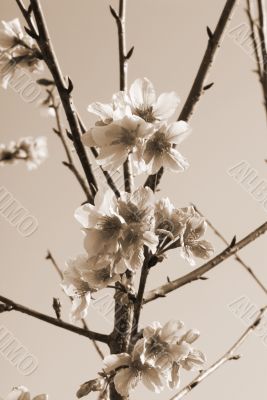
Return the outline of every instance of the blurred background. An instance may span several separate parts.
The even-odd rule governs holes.
[[[246,22],[245,1],[240,1],[213,65],[208,81],[216,83],[201,99],[190,122],[194,133],[181,145],[181,152],[190,161],[190,167],[184,174],[165,174],[160,186],[160,196],[168,196],[176,206],[186,206],[192,201],[230,241],[235,234],[239,240],[266,220],[266,210],[228,174],[227,170],[244,159],[256,170],[260,179],[266,179],[267,135],[266,120],[260,87],[254,69],[254,61],[228,32]],[[28,103],[12,89],[0,90],[1,142],[6,143],[24,136],[47,136],[49,148],[49,159],[35,171],[28,172],[24,164],[0,168],[1,183],[38,221],[38,230],[28,238],[23,237],[1,215],[1,267],[0,294],[39,311],[53,315],[52,297],[59,297],[63,307],[63,319],[68,320],[70,303],[60,289],[58,275],[45,257],[49,248],[62,270],[66,259],[82,252],[82,235],[78,224],[73,217],[74,210],[84,200],[83,193],[70,172],[62,165],[65,155],[58,139],[51,129],[55,126],[54,118],[42,116],[37,102]],[[128,49],[134,44],[135,50],[129,64],[129,83],[139,77],[148,77],[154,84],[158,93],[175,90],[184,103],[207,44],[206,25],[214,29],[224,4],[224,0],[136,0],[127,2],[127,37]],[[109,3],[116,9],[119,1],[81,0],[77,2],[66,0],[47,0],[42,2],[51,35],[63,72],[71,77],[74,84],[74,101],[88,127],[94,123],[94,118],[85,110],[92,101],[109,102],[112,95],[119,88],[117,33],[114,21],[109,12]],[[232,257],[207,274],[209,280],[193,282],[168,296],[144,306],[141,322],[145,324],[158,320],[163,323],[173,318],[182,319],[188,328],[197,328],[202,332],[196,346],[206,352],[209,365],[225,352],[245,329],[245,324],[233,314],[228,305],[243,296],[259,307],[266,304],[266,296],[245,271]],[[28,387],[34,395],[45,392],[53,399],[73,400],[80,384],[95,377],[102,364],[91,343],[87,339],[16,312],[0,314],[0,326],[6,327],[38,360],[38,369],[29,376],[24,376],[0,354],[0,397],[5,397],[12,387],[22,384]],[[266,377],[267,348],[259,337],[252,334],[239,351],[243,355],[240,360],[227,363],[188,395],[188,400],[225,399],[238,399],[265,398],[267,394]],[[189,267],[174,250],[166,261],[151,272],[148,288],[153,288],[165,282],[168,276],[173,279],[190,271]],[[263,236],[240,252],[242,256],[267,286],[266,251],[267,238]],[[87,320],[89,326],[102,332],[111,332],[112,317],[104,318],[102,310],[90,308]],[[2,0],[0,6],[1,19],[8,21],[18,16],[24,25],[14,0]],[[167,390],[159,396],[149,392],[140,385],[131,398],[168,399],[174,394]],[[217,254],[226,246],[209,230],[206,237],[214,244]],[[182,386],[195,376],[191,372],[182,373]],[[45,71],[41,77],[50,77]],[[107,354],[107,347],[101,349]]]

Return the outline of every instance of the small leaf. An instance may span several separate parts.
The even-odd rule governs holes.
[[[55,85],[54,81],[44,78],[40,79],[39,79],[36,81],[39,85],[44,86],[50,86]]]

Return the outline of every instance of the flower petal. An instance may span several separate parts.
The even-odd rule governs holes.
[[[150,107],[155,103],[156,99],[156,95],[155,90],[152,83],[146,78],[142,78],[144,79],[136,79],[131,86],[129,91],[131,100],[134,108],[138,108],[145,109]]]
[[[166,137],[167,138],[169,142],[176,144],[180,144],[184,139],[188,137],[191,132],[191,129],[188,123],[184,121],[178,121],[169,125],[167,130]]]
[[[162,93],[158,98],[154,107],[153,113],[156,119],[161,120],[166,120],[172,116],[177,108],[180,102],[180,99],[175,92],[170,92],[168,93]]]
[[[114,354],[106,356],[103,361],[104,365],[104,370],[107,374],[108,373],[112,371],[115,370],[120,367],[125,367],[130,365],[131,359],[130,355],[127,353],[122,353],[118,354]]]
[[[129,392],[136,387],[140,379],[137,370],[136,370],[132,368],[123,368],[116,373],[114,380],[115,387],[118,393],[122,396],[128,396]]]

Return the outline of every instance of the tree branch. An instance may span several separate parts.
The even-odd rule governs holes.
[[[30,0],[31,7],[33,12],[38,29],[38,33],[36,36],[36,41],[39,47],[44,60],[53,77],[56,86],[69,124],[73,139],[74,146],[81,163],[86,176],[86,178],[90,188],[91,194],[90,202],[93,203],[93,199],[97,189],[97,184],[94,177],[91,166],[87,157],[86,152],[80,137],[80,129],[79,124],[71,94],[73,87],[72,82],[68,78],[68,85],[66,82],[61,71],[58,61],[56,57],[46,24],[39,0]],[[32,25],[30,13],[22,12],[31,30]]]
[[[239,256],[240,255],[235,254],[234,259],[241,264],[244,269],[245,267],[245,269],[255,281],[258,285],[264,292],[266,295],[267,293],[267,289],[260,280],[255,274],[250,266],[247,265]],[[228,246],[229,246],[229,244],[225,238],[214,226],[200,211],[196,206],[192,204],[196,211],[197,212],[203,217],[204,217],[208,225],[219,238]]]
[[[265,308],[261,309],[257,317],[253,323],[249,326],[241,336],[227,352],[206,370],[201,371],[199,375],[169,400],[179,400],[181,399],[190,392],[197,386],[205,379],[223,365],[227,362],[231,360],[237,360],[241,357],[235,354],[237,349],[241,346],[248,337],[257,327],[261,323],[262,319],[267,307],[263,307]]]
[[[266,222],[237,243],[232,244],[215,257],[200,267],[185,275],[179,278],[148,292],[145,296],[144,300],[144,304],[145,304],[160,297],[164,297],[169,293],[193,281],[200,279],[204,274],[218,265],[259,237],[264,234],[267,230],[267,222]]]
[[[14,310],[27,315],[31,316],[35,318],[64,329],[75,333],[85,337],[105,343],[108,343],[109,336],[104,334],[99,333],[92,331],[77,327],[77,326],[70,324],[58,319],[39,312],[26,307],[11,300],[5,297],[0,295],[0,302],[10,307],[9,310],[10,311]]]
[[[218,49],[228,22],[230,18],[234,8],[238,1],[236,0],[227,0],[214,32],[209,38],[207,47],[196,76],[192,86],[182,110],[178,118],[178,120],[188,121],[190,118],[194,110],[194,108],[201,96],[205,92],[203,89],[205,85],[206,78],[210,69],[216,53]],[[162,176],[164,171],[162,167],[156,175],[150,175],[145,182],[145,186],[149,186],[154,192],[160,182]]]
[[[88,201],[90,202],[91,200],[91,195],[85,182],[83,178],[77,169],[73,161],[73,159],[67,143],[65,138],[63,126],[61,121],[60,112],[60,105],[56,103],[55,96],[53,92],[53,90],[49,91],[47,92],[49,92],[52,103],[52,109],[54,109],[56,118],[57,128],[55,132],[58,136],[59,137],[65,151],[67,159],[67,162],[63,162],[63,166],[64,165],[73,173],[85,194]]]
[[[52,264],[53,265],[61,280],[63,280],[64,276],[62,272],[54,258],[49,250],[48,251],[46,258],[47,260],[51,260]],[[97,343],[93,338],[92,341],[93,345],[101,358],[102,359],[104,359],[104,355],[101,350]],[[81,321],[84,329],[88,331],[89,331],[89,327],[86,322],[85,319],[82,319]],[[69,298],[71,302],[72,301],[72,297],[67,296]]]
[[[119,13],[117,14],[115,10],[111,6],[110,9],[111,13],[114,18],[116,22],[118,34],[119,61],[119,69],[120,87],[120,91],[127,91],[127,76],[128,60],[126,48],[125,25],[126,0],[119,0]],[[133,182],[132,181],[132,174],[130,161],[128,156],[126,161],[124,162],[123,167],[124,179],[125,191],[130,192],[132,191]]]

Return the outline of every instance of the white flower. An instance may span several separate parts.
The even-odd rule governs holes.
[[[40,59],[40,54],[34,41],[29,35],[23,32],[18,19],[15,19],[9,22],[2,21],[4,29],[0,31],[0,77],[2,86],[5,90],[13,79],[20,68],[28,69],[31,72],[39,72],[43,70],[43,63]]]
[[[124,221],[118,213],[117,206],[117,200],[113,192],[110,190],[103,191],[99,190],[95,197],[95,205],[87,204],[78,208],[75,212],[75,217],[84,228],[85,238],[84,245],[89,257],[95,256],[99,254],[112,254],[119,250],[119,238],[121,237]]]
[[[148,247],[152,253],[155,253],[158,245],[158,239],[154,232],[155,223],[154,216],[154,194],[150,188],[139,187],[138,189],[131,194],[127,193],[122,193],[120,198],[118,201],[118,209],[120,214],[126,222],[123,232],[121,245],[125,263],[126,263],[128,269],[135,271],[141,267],[144,261],[144,246]]]
[[[143,334],[146,342],[145,349],[145,359],[152,361],[154,365],[160,368],[165,371],[170,370],[173,366],[173,364],[178,362],[186,357],[189,353],[190,349],[188,345],[184,344],[178,345],[176,342],[180,335],[180,331],[184,324],[180,321],[169,321],[162,327],[159,322],[155,322],[151,325],[145,328]]]
[[[100,102],[96,102],[89,105],[87,110],[92,113],[100,117],[100,121],[97,121],[96,125],[106,125],[111,123],[114,121],[122,119],[125,116],[131,116],[131,111],[129,98],[125,92],[121,91],[113,95],[112,99],[112,103],[105,104]]]
[[[88,283],[84,281],[82,271],[87,263],[88,257],[85,255],[80,255],[73,259],[69,260],[66,264],[67,264],[67,269],[64,273],[64,279],[61,285],[64,290],[68,296],[72,298],[72,307],[70,315],[71,321],[75,322],[86,317],[88,309],[90,303],[92,288],[90,288]]]
[[[180,208],[175,208],[168,198],[164,198],[155,203],[155,209],[156,233],[163,238],[167,236],[168,237],[173,240],[182,233],[183,229],[188,218],[196,214],[193,207]]]
[[[114,378],[114,382],[117,392],[123,396],[128,396],[129,392],[135,388],[140,381],[150,390],[158,393],[162,391],[164,387],[164,382],[165,376],[161,370],[146,362],[143,356],[145,343],[144,339],[140,339],[135,345],[132,354],[122,353],[120,354],[107,356],[104,360],[105,367],[104,372],[109,373],[116,370],[116,374]]]
[[[96,126],[82,136],[82,140],[85,145],[89,147],[95,146],[100,148],[100,153],[97,159],[98,164],[106,170],[117,170],[125,161],[130,153],[140,173],[144,170],[144,164],[142,158],[142,148],[144,144],[144,140],[153,133],[153,127],[137,116],[124,116],[122,119],[114,121],[108,125],[102,126]]]
[[[120,280],[120,275],[113,270],[115,269],[114,264],[114,260],[110,259],[108,255],[100,255],[102,256],[93,257],[89,258],[85,264],[80,269],[82,274],[83,280],[87,282],[90,288],[92,288],[95,290],[103,289],[109,285]]]
[[[0,30],[0,49],[4,50],[7,49],[11,48],[21,43],[25,35],[22,29],[19,21],[18,18],[17,18],[8,22],[2,21],[3,27],[5,28]]]
[[[1,54],[0,57],[0,76],[1,84],[4,89],[7,89],[9,83],[14,77],[17,70],[17,64],[12,57],[8,54]]]
[[[151,123],[166,120],[173,115],[180,101],[179,97],[177,96],[175,92],[165,93],[161,94],[157,100],[155,90],[152,83],[146,78],[141,79],[136,79],[133,83],[130,88],[129,95],[133,114],[135,114],[142,118],[147,122]]]
[[[154,232],[154,195],[151,189],[141,187],[131,194],[122,192],[119,200],[109,189],[104,193],[100,190],[95,197],[95,205],[87,204],[77,209],[75,213],[76,219],[81,223],[84,228],[85,238],[84,245],[88,255],[89,259],[94,257],[95,267],[91,269],[99,269],[98,265],[107,257],[111,271],[116,274],[125,272],[127,269],[135,271],[142,266],[144,259],[144,246],[147,246],[153,254],[157,249],[158,239]]]
[[[30,392],[29,392],[27,388],[23,386],[17,386],[19,387],[14,387],[12,390],[5,399],[6,400],[31,400]],[[40,395],[35,396],[32,400],[48,400],[48,395],[44,394],[40,394]]]
[[[184,259],[188,261],[190,265],[195,266],[195,261],[193,258],[193,256],[203,259],[208,259],[214,253],[214,249],[211,243],[205,240],[199,240],[205,233],[207,226],[207,224],[204,219],[198,217],[197,213],[196,216],[188,219],[185,227],[183,232],[181,236],[181,254]]]
[[[145,162],[148,166],[148,172],[151,174],[156,174],[162,166],[163,167],[175,172],[184,171],[189,165],[187,161],[173,146],[181,143],[188,135],[190,131],[187,123],[183,121],[179,121],[168,125],[165,123],[161,125],[157,131],[149,138],[146,144],[143,156]]]
[[[9,145],[1,144],[0,145],[0,165],[13,164],[17,163],[18,160],[17,160],[16,156],[18,152],[18,149],[15,142],[13,141],[8,144]]]
[[[47,144],[47,140],[45,137],[41,137],[33,138],[31,137],[21,138],[17,145],[19,149],[19,159],[25,159],[28,169],[31,170],[35,169],[48,157]]]

